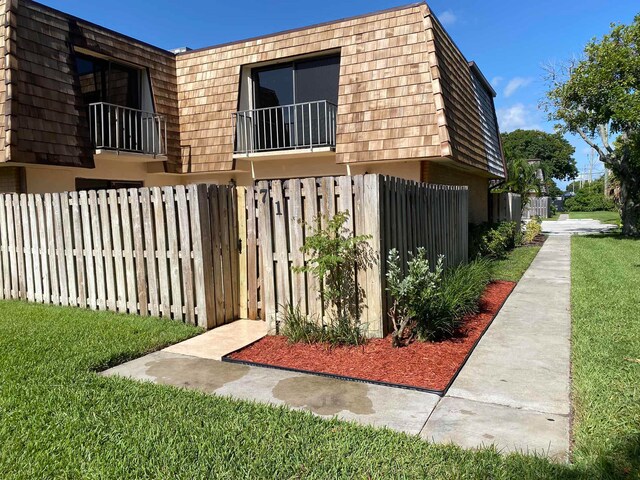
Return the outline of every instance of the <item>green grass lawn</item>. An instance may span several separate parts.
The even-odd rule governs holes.
[[[537,254],[541,247],[537,246],[522,246],[510,251],[505,259],[494,261],[493,280],[501,280],[518,282]]]
[[[575,401],[574,453],[576,462],[609,474],[611,478],[640,478],[640,364],[633,361],[640,359],[640,241],[627,240],[612,235],[609,237],[573,237],[572,242],[573,371],[573,382]]]
[[[631,465],[631,456],[637,452],[638,399],[639,366],[621,358],[638,356],[638,266],[633,266],[623,249],[632,247],[638,258],[640,243],[580,238],[574,262],[581,278],[576,280],[575,296],[576,312],[574,372],[579,403],[576,433],[576,466],[558,465],[541,458],[516,454],[503,456],[494,450],[466,451],[453,446],[433,445],[415,437],[334,420],[326,421],[304,412],[206,395],[198,392],[98,375],[94,372],[196,334],[198,330],[176,322],[8,301],[0,301],[0,479],[23,478],[377,478],[493,479],[602,478],[607,472]],[[610,282],[629,277],[626,286],[634,291],[625,297],[606,294]],[[626,315],[607,314],[604,310],[613,306]],[[604,323],[598,329],[591,322]]]
[[[596,211],[594,212],[569,212],[569,219],[591,219],[598,220],[604,223],[619,225],[620,223],[620,216],[618,212],[604,211]]]

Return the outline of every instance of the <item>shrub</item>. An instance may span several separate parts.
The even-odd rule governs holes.
[[[429,262],[424,248],[418,248],[416,255],[411,257],[407,263],[407,275],[403,274],[400,258],[397,250],[393,249],[388,253],[387,288],[393,300],[392,306],[389,313],[394,329],[392,336],[392,344],[396,347],[406,344],[411,340],[415,326],[412,322],[416,321],[424,314],[421,310],[432,302],[441,281],[443,257],[439,257],[435,269],[431,271]]]
[[[360,317],[365,297],[364,292],[356,283],[356,270],[368,268],[373,262],[374,258],[368,242],[369,236],[355,236],[345,225],[349,217],[348,212],[340,212],[331,217],[316,217],[311,226],[312,234],[307,237],[301,250],[307,257],[307,265],[293,269],[300,272],[307,272],[313,275],[319,280],[320,288],[319,294],[323,302],[324,312],[327,321],[322,327],[322,341],[328,341],[334,344],[359,344],[364,342]]]
[[[525,225],[525,230],[523,236],[523,243],[526,244],[532,243],[533,241],[542,231],[541,221],[537,218],[533,218]]]
[[[522,243],[522,234],[520,226],[517,222],[503,222],[496,224],[485,223],[476,226],[472,226],[470,233],[470,254],[471,258],[482,257],[488,257],[496,259],[504,258],[507,252]]]
[[[598,211],[613,211],[616,209],[614,201],[604,195],[604,181],[596,181],[586,185],[582,188],[572,197],[565,200],[565,211],[583,211],[587,212]]]
[[[394,325],[392,340],[394,346],[406,345],[413,337],[423,340],[435,340],[449,337],[455,332],[464,316],[477,311],[480,297],[491,278],[491,260],[481,259],[443,271],[442,264],[442,255],[432,272],[424,249],[419,249],[417,254],[408,261],[407,274],[403,275],[398,253],[394,250],[389,252],[387,277],[388,281],[388,290],[393,301],[389,314]]]
[[[481,258],[466,264],[462,264],[445,271],[439,289],[439,294],[434,297],[434,301],[428,310],[428,322],[417,321],[417,335],[419,339],[436,340],[451,336],[459,326],[461,321],[465,316],[478,311],[479,301],[492,276],[492,260]]]

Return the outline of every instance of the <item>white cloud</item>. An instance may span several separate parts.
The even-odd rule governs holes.
[[[509,97],[519,89],[524,87],[528,85],[532,82],[532,78],[519,77],[515,77],[510,80],[505,88],[504,95],[507,99]]]
[[[503,80],[503,77],[499,76],[496,76],[495,78],[494,76],[490,83],[496,89]]]
[[[443,14],[438,15],[438,19],[439,19],[443,26],[447,27],[448,26],[452,26],[457,21],[457,17],[453,12],[452,10],[447,10],[443,12],[441,13]]]
[[[534,129],[539,130],[541,129],[540,125],[536,123],[536,116],[534,112],[523,104],[520,102],[509,107],[497,109],[497,114],[500,131],[505,132],[509,132],[518,129]]]

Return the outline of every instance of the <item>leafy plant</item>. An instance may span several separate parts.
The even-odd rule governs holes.
[[[290,343],[315,343],[323,340],[323,330],[322,325],[307,316],[300,310],[299,306],[288,304],[284,309],[282,333],[288,339]]]
[[[324,314],[328,320],[323,327],[323,341],[329,341],[334,344],[358,344],[364,341],[360,318],[364,303],[365,295],[363,289],[357,285],[356,274],[358,270],[369,268],[375,260],[368,242],[371,236],[365,235],[354,236],[352,232],[346,225],[349,216],[348,212],[339,212],[332,217],[318,216],[310,227],[313,233],[307,237],[301,250],[308,260],[305,266],[295,268],[295,271],[310,273],[318,279],[320,284],[320,295],[323,302]]]
[[[526,244],[532,243],[535,238],[542,232],[542,228],[541,221],[537,218],[531,218],[525,227],[525,230],[523,236],[523,243]]]
[[[433,301],[425,310],[429,317],[429,322],[417,321],[417,335],[419,339],[428,340],[436,340],[452,336],[462,320],[466,316],[477,312],[480,299],[487,285],[492,279],[492,261],[486,258],[481,258],[467,264],[462,264],[447,270],[443,275],[438,294],[433,297]]]
[[[387,274],[388,284],[387,288],[393,301],[389,314],[394,326],[391,343],[396,347],[406,345],[415,337],[421,340],[435,340],[452,336],[462,320],[466,315],[477,311],[479,300],[492,275],[492,262],[488,259],[482,259],[444,271],[442,265],[443,257],[440,256],[435,267],[432,271],[425,251],[421,248],[407,263],[407,273],[404,275],[398,252],[394,249],[389,252]]]
[[[615,211],[616,209],[613,199],[606,197],[604,190],[604,178],[602,178],[588,183],[578,190],[575,196],[568,198],[564,203],[566,211],[582,211],[586,212],[601,211]]]
[[[471,258],[484,257],[488,257],[496,259],[500,259],[504,258],[507,252],[522,243],[522,234],[520,226],[517,222],[503,222],[496,224],[485,223],[480,225],[474,226],[470,229],[470,254]]]
[[[392,343],[394,347],[405,345],[410,341],[413,335],[410,327],[415,326],[410,324],[424,315],[423,308],[431,303],[433,298],[437,293],[437,289],[440,283],[443,269],[443,256],[439,256],[435,269],[431,271],[425,248],[418,248],[416,255],[411,257],[407,263],[407,274],[404,275],[398,251],[394,248],[388,253],[387,282],[387,288],[393,300],[389,314],[393,324]]]

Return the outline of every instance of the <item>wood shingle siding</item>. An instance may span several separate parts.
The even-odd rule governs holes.
[[[179,141],[179,126],[176,92],[175,58],[172,53],[159,49],[33,2],[13,0],[8,13],[16,19],[15,52],[17,62],[10,72],[18,78],[17,91],[12,91],[16,105],[11,110],[11,121],[20,125],[18,138],[11,141],[11,161],[87,167],[93,166],[93,152],[87,129],[87,107],[83,105],[79,82],[75,74],[74,49],[80,48],[147,69],[150,79],[156,112],[167,119],[167,126],[169,171],[175,171],[180,154]]]
[[[427,11],[425,4],[413,6],[265,37],[177,55],[178,95],[181,120],[181,145],[190,147],[190,171],[230,170],[233,166],[233,134],[232,115],[237,109],[241,67],[248,64],[284,60],[292,57],[338,50],[341,54],[338,104],[336,162],[341,163],[383,161],[440,156],[440,140],[435,123],[436,110],[432,93],[430,70],[426,58],[426,42],[423,19]]]

